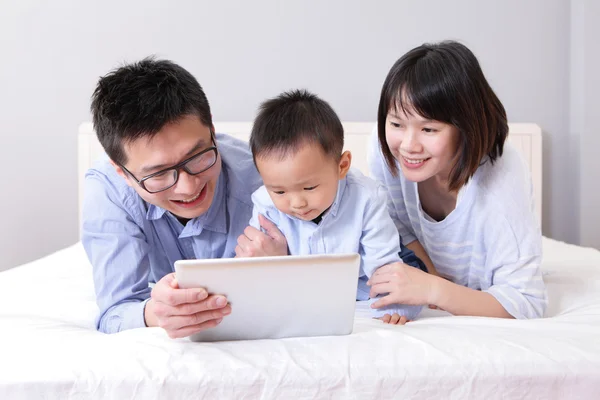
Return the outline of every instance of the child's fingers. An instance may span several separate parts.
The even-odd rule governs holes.
[[[377,318],[379,319],[383,322],[387,324],[388,323],[390,322],[391,316],[388,314],[386,314],[382,317]]]
[[[267,235],[274,240],[285,241],[285,237],[284,236],[276,225],[268,219],[259,213],[258,218],[260,226],[265,230]]]
[[[395,325],[404,325],[408,322],[410,322],[407,318],[406,316],[400,316],[397,312],[392,315],[387,314],[383,317],[379,318],[380,319],[385,323],[387,323]]]

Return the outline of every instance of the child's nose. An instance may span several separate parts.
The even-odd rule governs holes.
[[[292,207],[296,209],[301,209],[303,208],[308,204],[303,196],[295,196],[292,200]]]

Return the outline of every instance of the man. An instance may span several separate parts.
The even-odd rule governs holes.
[[[82,241],[93,268],[97,300],[100,310],[96,326],[101,332],[112,333],[127,329],[148,326],[161,326],[172,337],[184,337],[215,326],[232,311],[224,296],[208,294],[204,289],[179,289],[173,271],[174,262],[179,259],[232,257],[248,255],[287,255],[287,242],[275,226],[263,218],[261,222],[266,234],[247,225],[252,213],[251,193],[262,184],[246,143],[228,136],[215,134],[209,103],[200,85],[188,71],[169,61],[149,58],[114,70],[100,79],[93,95],[91,108],[95,131],[109,159],[99,163],[86,173]]]

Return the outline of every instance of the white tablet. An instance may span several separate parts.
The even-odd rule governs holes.
[[[180,288],[204,287],[210,293],[227,295],[232,311],[218,326],[190,336],[192,341],[214,341],[336,335],[351,334],[353,326],[360,257],[357,253],[334,255],[287,256],[273,257],[213,259],[207,260],[181,260],[175,262],[176,275]]]

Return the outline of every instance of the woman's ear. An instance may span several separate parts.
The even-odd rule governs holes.
[[[344,179],[347,174],[351,165],[351,159],[352,157],[350,151],[346,151],[342,153],[339,163],[339,179]]]

